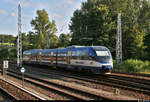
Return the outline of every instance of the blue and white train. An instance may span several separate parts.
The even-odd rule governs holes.
[[[36,64],[53,66],[60,67],[62,67],[70,69],[78,69],[80,70],[85,69],[90,70],[95,73],[107,72],[111,72],[112,68],[113,70],[113,65],[112,56],[108,48],[107,48],[103,46],[68,46],[70,47],[59,49],[38,49],[28,50],[23,52],[23,63]]]

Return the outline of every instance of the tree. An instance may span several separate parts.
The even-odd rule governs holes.
[[[145,0],[142,2],[142,6],[139,17],[138,22],[139,23],[141,28],[142,28],[142,30],[145,34],[144,40],[144,44],[146,47],[144,51],[145,52],[145,56],[144,59],[146,59],[150,60],[150,56],[149,58],[150,54],[150,3],[146,3],[148,2]]]
[[[8,35],[4,34],[6,35],[2,34],[0,36],[0,43],[14,43],[15,39],[16,38],[12,35],[10,35],[6,34]]]
[[[89,45],[93,44],[94,45],[102,45],[108,47],[111,51],[113,55],[114,59],[115,58],[116,48],[116,39],[117,31],[116,33],[117,23],[117,15],[120,11],[121,15],[122,25],[122,37],[123,59],[134,58],[139,58],[137,59],[144,58],[146,55],[142,53],[147,49],[146,53],[150,47],[149,48],[148,38],[150,30],[149,24],[150,20],[150,2],[149,4],[146,0],[140,1],[142,0],[87,0],[87,2],[83,2],[81,8],[76,10],[71,18],[71,21],[69,27],[72,34],[72,37],[71,44]],[[140,54],[141,56],[138,55]]]
[[[0,59],[8,59],[9,55],[8,57],[8,48],[4,47],[3,46],[0,50]]]
[[[28,47],[29,49],[33,49],[36,48],[36,44],[35,46],[36,42],[36,38],[37,36],[34,32],[30,31],[29,31],[27,35],[27,36],[29,43]]]
[[[29,44],[31,43],[29,43],[27,35],[24,33],[22,33],[22,52],[29,49]]]
[[[110,13],[108,6],[103,4],[99,2],[101,0],[87,0],[87,2],[82,3],[82,6],[80,10],[76,10],[74,13],[72,18],[71,19],[71,23],[69,27],[72,33],[72,37],[71,44],[89,45],[99,45],[106,46],[112,49],[114,49],[114,46],[109,46],[111,45],[115,45],[114,40],[114,31],[116,24],[115,26],[115,21],[112,20],[112,18],[109,13]]]
[[[58,48],[60,46],[58,46],[60,42],[59,38],[54,34],[51,34],[50,37],[50,48]]]
[[[50,31],[50,35],[54,35],[56,32],[57,31],[55,22],[53,19],[51,23],[49,20],[48,14],[44,9],[42,10],[37,10],[37,17],[34,18],[36,19],[32,19],[31,24],[32,28],[33,26],[35,31],[36,37],[36,42],[35,47],[41,49],[41,48],[44,49],[48,46],[45,45],[47,45],[47,41],[46,41],[48,36],[48,32]],[[54,41],[53,45],[55,43]]]
[[[70,43],[71,35],[69,34],[62,34],[64,33],[60,34],[59,38],[60,40],[60,47],[66,47],[71,44]]]

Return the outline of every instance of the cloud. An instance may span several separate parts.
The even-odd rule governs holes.
[[[22,7],[26,8],[33,7],[34,7],[29,1],[23,0],[6,0],[8,3],[18,5],[20,3]]]
[[[60,14],[54,13],[54,18],[59,19],[63,18],[62,17]]]
[[[30,3],[26,1],[22,1],[21,4],[22,7],[27,8],[33,7],[34,6]]]
[[[13,17],[16,16],[16,15],[13,11],[10,15]]]
[[[36,9],[39,8],[49,8],[49,4],[48,3],[40,2],[34,2],[23,0],[21,2],[21,6],[25,8],[33,8],[31,9],[36,8]]]
[[[23,19],[31,19],[33,17],[30,15],[25,15],[21,17],[23,17]]]
[[[22,11],[22,22],[23,24],[27,24],[30,25],[30,23],[31,19],[35,17],[36,15],[37,17],[36,12],[36,10],[41,9],[45,9],[49,15],[50,20],[52,20],[52,19],[56,21],[56,25],[57,25],[59,33],[60,31],[61,33],[63,28],[63,32],[69,32],[68,27],[69,21],[70,23],[70,18],[73,14],[73,12],[77,9],[81,8],[81,2],[84,2],[88,0],[20,0],[21,1]],[[7,3],[12,4],[17,7],[17,6],[19,2],[19,0],[9,0],[5,0]],[[4,14],[11,15],[11,17],[13,17],[17,15],[18,14],[14,12],[16,11],[11,11]],[[26,27],[22,29],[29,29],[25,26],[23,27]],[[1,10],[0,13],[1,15]]]
[[[9,3],[14,4],[18,4],[19,1],[17,0],[5,0]]]
[[[0,9],[0,14],[4,15],[8,15],[8,12],[6,10]]]
[[[66,0],[66,3],[71,4],[71,5],[75,3],[74,2],[73,0]]]

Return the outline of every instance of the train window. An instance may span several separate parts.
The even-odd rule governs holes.
[[[57,56],[60,56],[60,52],[58,52]],[[54,55],[55,57],[55,52]]]
[[[76,53],[76,59],[80,60],[81,59],[80,56],[81,51],[79,50],[77,50]]]
[[[54,52],[54,56],[56,56],[56,52]]]
[[[108,49],[103,47],[93,47],[93,48],[95,51],[98,57],[99,56],[110,56],[110,53]]]
[[[72,51],[72,59],[84,60],[88,60],[89,53],[88,50],[78,50],[76,51]]]
[[[88,60],[89,55],[89,51],[87,50],[81,50],[80,53],[80,59],[83,60]]]
[[[46,55],[42,53],[42,57],[44,57]]]
[[[76,51],[72,51],[72,59],[76,59]]]
[[[95,60],[95,58],[93,54],[91,53],[89,53],[88,60]]]
[[[67,54],[67,52],[58,52],[58,56],[66,56]]]
[[[92,48],[96,51],[108,51],[108,49],[104,47],[94,47]]]
[[[48,53],[46,53],[45,56],[48,57],[51,55]]]
[[[66,61],[67,52],[63,51],[59,51],[58,54],[58,59],[56,60],[61,61]]]

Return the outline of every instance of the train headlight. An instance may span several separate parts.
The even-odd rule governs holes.
[[[113,69],[113,62],[111,62],[111,65]]]
[[[109,60],[110,65],[113,67],[113,63],[112,60]]]

